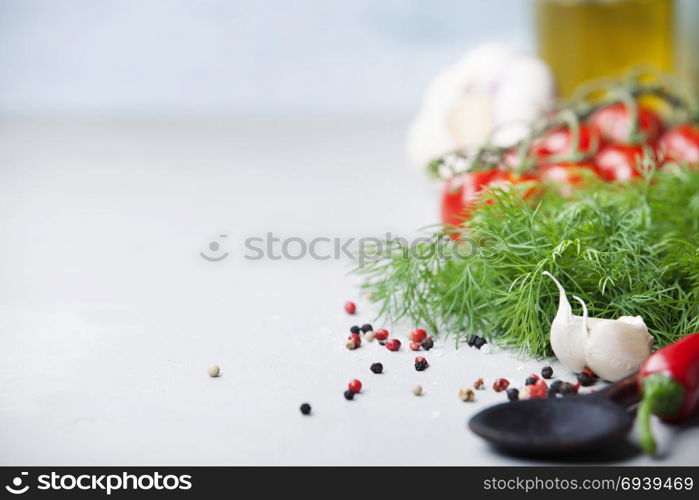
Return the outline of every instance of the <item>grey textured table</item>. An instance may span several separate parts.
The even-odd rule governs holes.
[[[544,363],[519,360],[504,351],[486,355],[470,348],[454,349],[450,340],[426,354],[432,367],[418,374],[412,367],[413,352],[392,353],[373,343],[351,353],[342,347],[349,325],[372,320],[374,310],[360,299],[357,317],[348,317],[341,308],[345,300],[358,299],[357,279],[347,275],[349,260],[246,260],[245,239],[272,233],[281,238],[382,236],[386,231],[411,238],[415,229],[437,221],[437,189],[402,161],[405,120],[370,117],[336,120],[2,120],[0,130],[0,464],[528,464],[495,453],[464,428],[467,418],[476,410],[505,398],[491,390],[479,392],[476,404],[461,403],[457,391],[477,378],[509,377],[519,382]],[[699,428],[664,433],[673,453],[658,462],[642,457],[606,457],[608,463],[651,464],[698,464]],[[214,239],[230,255],[216,264],[199,257]],[[346,402],[341,394],[352,377],[362,379],[365,389],[353,402]],[[221,364],[222,377],[210,379],[204,370],[212,363]],[[306,400],[313,405],[313,416],[302,418],[297,407]],[[384,362],[385,374],[373,376],[368,367],[374,360]],[[409,389],[418,382],[426,389],[423,397],[414,397]],[[394,325],[402,337],[408,325]],[[558,375],[571,376],[554,363]]]

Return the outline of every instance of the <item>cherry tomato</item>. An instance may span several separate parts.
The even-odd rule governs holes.
[[[505,172],[494,170],[472,172],[459,175],[447,181],[444,187],[442,198],[441,208],[442,222],[449,226],[460,226],[472,208],[476,197],[490,182],[497,178],[502,176]]]
[[[540,138],[535,141],[532,146],[532,152],[534,156],[540,159],[544,159],[554,155],[563,155],[573,153],[573,140],[571,130],[567,127],[560,127],[548,131]],[[582,123],[579,127],[578,147],[578,151],[583,154],[593,153],[592,149],[599,143],[599,134],[596,128],[591,127]]]
[[[605,146],[599,151],[595,157],[595,161],[597,168],[603,179],[610,181],[626,181],[636,177],[640,176],[638,165],[644,154],[643,145],[636,145],[610,144]]]
[[[530,175],[515,176],[514,174],[498,169],[493,169],[488,171],[479,171],[462,174],[449,180],[445,185],[442,198],[441,210],[443,223],[449,226],[460,226],[470,215],[479,193],[487,187],[502,187],[508,185],[537,180],[538,179]],[[525,197],[532,196],[534,188],[526,192]]]
[[[563,186],[569,186],[580,185],[591,173],[599,178],[599,173],[595,164],[591,161],[583,162],[559,162],[540,165],[538,171],[540,176],[543,181]]]
[[[631,117],[627,106],[622,103],[616,103],[599,109],[592,114],[589,120],[589,124],[598,131],[602,139],[607,142],[624,144],[629,143],[629,136],[631,129]],[[654,142],[658,139],[662,132],[663,126],[662,121],[656,113],[646,108],[639,106],[638,117],[638,131],[643,133],[645,142]]]
[[[664,148],[669,159],[693,165],[699,164],[699,126],[691,124],[681,124],[667,131],[660,139],[660,146]]]

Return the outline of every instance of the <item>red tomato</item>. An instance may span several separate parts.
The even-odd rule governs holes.
[[[441,206],[442,222],[449,226],[460,226],[469,216],[479,193],[489,186],[493,187],[535,180],[533,176],[525,175],[516,177],[512,174],[498,169],[493,169],[488,171],[478,171],[462,174],[447,181],[444,187]],[[527,196],[533,193],[528,191]]]
[[[585,180],[587,172],[599,177],[599,173],[594,163],[590,161],[584,162],[560,162],[548,164],[542,164],[538,169],[541,179],[546,182],[563,185],[579,185]]]
[[[625,144],[629,142],[629,136],[631,129],[631,118],[627,106],[623,103],[616,103],[602,108],[594,112],[589,119],[589,124],[597,130],[604,141],[608,142]],[[639,106],[638,119],[638,131],[645,135],[645,142],[655,142],[662,133],[663,126],[662,121],[656,113],[646,108]]]
[[[685,162],[691,165],[695,165],[699,164],[699,126],[691,124],[681,124],[667,131],[660,139],[660,146],[664,148],[668,158],[680,162]]]
[[[541,138],[535,140],[532,146],[532,152],[537,158],[542,159],[555,155],[563,155],[572,153],[573,148],[572,131],[567,127],[561,127],[547,131]],[[599,133],[596,129],[582,123],[579,128],[578,147],[579,152],[585,154],[595,152],[591,150],[599,143]]]
[[[597,168],[603,179],[610,181],[627,181],[634,177],[640,176],[638,166],[644,153],[643,147],[639,145],[610,144],[605,146],[599,151],[595,157],[595,161]]]
[[[504,174],[504,172],[497,170],[490,170],[488,171],[479,171],[462,174],[448,180],[445,184],[442,197],[441,210],[442,219],[443,223],[449,226],[460,226],[467,217],[477,195],[494,179]]]

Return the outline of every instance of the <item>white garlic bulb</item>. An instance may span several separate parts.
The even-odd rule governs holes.
[[[455,149],[474,149],[484,144],[497,128],[497,132],[491,141],[502,146],[514,144],[525,136],[528,130],[528,124],[539,116],[543,110],[550,106],[555,96],[554,81],[550,70],[544,62],[534,57],[526,55],[511,47],[500,44],[484,44],[470,51],[459,61],[435,77],[426,90],[420,111],[410,127],[407,146],[409,160],[416,168],[424,168],[430,161]]]
[[[582,304],[583,316],[574,316],[564,289],[557,279],[547,272],[543,272],[553,280],[560,292],[558,312],[552,323],[550,337],[551,346],[555,354],[564,366],[577,373],[587,367],[600,377],[609,381],[615,381],[635,372],[649,355],[653,340],[641,316],[632,317],[624,316],[617,319],[590,318],[585,303],[578,297],[573,297]]]

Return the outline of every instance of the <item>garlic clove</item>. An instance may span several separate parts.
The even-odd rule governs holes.
[[[621,317],[615,320],[597,318],[591,327],[585,302],[577,296],[572,297],[582,305],[583,310],[582,325],[583,334],[587,337],[585,344],[585,358],[587,366],[602,379],[610,381],[617,381],[637,371],[643,362],[650,354],[652,339],[643,320],[640,316],[632,317]]]
[[[569,369],[575,372],[580,372],[585,368],[586,364],[584,349],[587,336],[583,334],[582,319],[580,316],[574,316],[564,288],[556,278],[546,270],[543,274],[550,277],[554,282],[559,290],[559,306],[556,316],[552,322],[550,334],[550,343],[553,351],[557,358]]]
[[[604,380],[615,382],[637,371],[643,362],[650,354],[653,340],[644,324],[634,325],[617,320],[602,323],[591,330],[589,338],[585,348],[585,355],[589,368]]]
[[[643,325],[645,328],[645,323],[642,317],[640,316],[622,316],[616,319],[619,321],[630,324],[635,325]]]
[[[577,373],[588,367],[600,377],[609,381],[616,381],[637,371],[642,363],[650,354],[653,338],[649,333],[642,316],[623,316],[617,319],[591,318],[585,302],[579,297],[573,295],[573,299],[582,304],[583,316],[574,316],[564,289],[558,280],[549,273],[543,272],[553,280],[560,292],[559,307],[551,326],[550,343],[555,354],[564,366]]]
[[[572,314],[572,309],[570,304],[567,298],[565,290],[559,281],[548,271],[544,271],[542,274],[551,278],[557,287],[559,291],[559,306],[556,317],[555,319],[566,316],[571,318]]]

